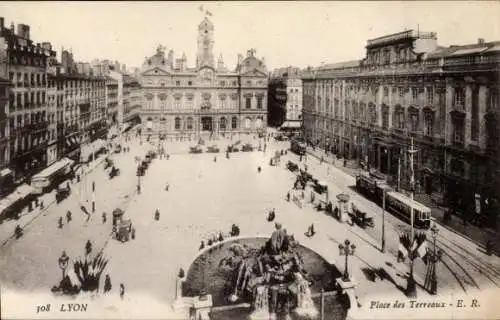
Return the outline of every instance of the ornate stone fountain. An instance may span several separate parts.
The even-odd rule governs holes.
[[[287,235],[286,230],[282,228],[280,224],[276,223],[276,228],[271,237],[261,249],[247,249],[239,244],[233,244],[230,249],[232,256],[221,261],[221,265],[230,268],[234,268],[235,275],[234,291],[229,299],[232,303],[240,300],[251,303],[254,310],[251,315],[251,319],[264,319],[275,318],[277,314],[287,316],[293,311],[300,315],[314,317],[318,314],[311,297],[310,286],[311,282],[305,269],[301,258],[295,249],[296,244],[293,237]]]

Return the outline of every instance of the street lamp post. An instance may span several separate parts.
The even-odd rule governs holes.
[[[442,251],[437,249],[436,242],[437,237],[439,230],[435,225],[431,228],[433,239],[433,250],[430,261],[432,270],[430,285],[430,293],[434,295],[438,294],[437,293],[437,277],[436,270],[437,262],[441,259],[442,253]]]
[[[386,202],[386,191],[387,190],[383,189],[383,196],[382,215],[382,236],[381,251],[385,253],[385,242],[386,244],[385,237],[385,220]]]
[[[350,255],[354,255],[355,250],[356,246],[355,245],[350,243],[350,241],[346,239],[344,243],[345,244],[339,244],[339,254],[341,255],[345,255],[345,269],[343,277],[343,281],[349,281],[348,264],[348,256]]]
[[[62,280],[64,280],[66,274],[65,271],[68,266],[69,261],[69,257],[67,256],[65,251],[63,251],[61,256],[58,260],[59,266],[62,271]]]

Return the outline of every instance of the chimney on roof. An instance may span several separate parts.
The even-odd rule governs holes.
[[[17,27],[17,36],[24,38],[28,40],[30,39],[30,28],[28,25],[22,24],[18,24]]]
[[[485,39],[483,38],[478,38],[478,44],[482,45],[483,44],[485,43]]]

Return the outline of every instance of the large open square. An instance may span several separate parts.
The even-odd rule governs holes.
[[[269,236],[276,226],[266,219],[270,210],[276,210],[276,222],[280,222],[300,243],[315,251],[339,270],[343,270],[344,265],[336,247],[348,237],[358,245],[350,267],[352,277],[361,281],[358,291],[360,301],[366,301],[383,290],[388,294],[404,297],[401,287],[406,283],[403,275],[408,270],[406,264],[396,263],[398,241],[394,240],[406,224],[391,215],[386,216],[387,254],[380,253],[378,241],[379,229],[363,230],[341,223],[329,216],[315,210],[307,201],[302,208],[285,198],[297,176],[285,168],[288,159],[299,162],[298,157],[288,151],[278,166],[269,166],[269,159],[276,151],[287,150],[289,142],[266,142],[251,135],[242,135],[230,141],[226,139],[207,141],[206,145],[218,145],[223,151],[227,145],[236,141],[249,142],[256,146],[266,144],[266,152],[260,151],[230,153],[229,159],[222,153],[209,153],[193,154],[187,152],[192,142],[171,141],[163,142],[170,156],[153,160],[145,175],[140,178],[141,192],[137,194],[136,157],[141,157],[158,146],[156,141],[141,143],[139,138],[133,138],[125,144],[130,146],[130,152],[110,155],[121,172],[119,176],[109,180],[108,171],[100,163],[79,182],[72,185],[74,191],[69,199],[51,206],[28,225],[22,238],[8,240],[1,248],[2,257],[0,274],[5,290],[46,294],[61,278],[57,260],[63,250],[73,259],[84,255],[84,246],[87,240],[91,241],[96,252],[102,249],[109,262],[104,273],[111,276],[112,290],[99,301],[103,303],[119,296],[119,284],[124,284],[127,291],[126,301],[137,301],[142,294],[153,297],[167,314],[176,298],[176,276],[181,268],[187,270],[199,251],[200,243],[218,237],[220,232],[227,238],[232,224],[239,225],[242,236]],[[481,261],[481,266],[475,264],[473,259],[478,259],[467,246],[441,242],[449,248],[444,267],[439,268],[440,290],[450,291],[461,290],[465,292],[478,288],[487,289],[498,276],[494,270],[497,260]],[[359,207],[376,213],[376,205],[349,190],[353,179],[333,167],[329,169],[312,156],[300,165],[308,167],[312,174],[328,182],[330,199],[343,192],[348,192]],[[111,214],[116,207],[125,211],[124,219],[131,219],[136,238],[124,243],[112,238]],[[88,219],[78,207],[83,205],[89,208],[91,181],[96,183],[96,212]],[[389,281],[370,282],[367,272],[382,269],[389,271]],[[416,261],[415,268],[417,282],[423,284],[426,270],[424,262]],[[73,220],[61,228],[57,228],[57,219],[64,216],[68,209],[73,212]],[[311,239],[304,235],[309,224],[314,224],[317,235]],[[12,232],[14,221],[6,221],[1,227]],[[101,217],[102,212],[107,212],[108,220],[104,223]],[[160,213],[159,220],[154,219],[156,210]],[[380,216],[376,216],[376,224],[380,223]]]

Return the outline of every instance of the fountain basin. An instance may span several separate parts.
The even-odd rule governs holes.
[[[224,263],[230,255],[235,244],[251,249],[257,250],[265,246],[268,238],[262,237],[254,237],[250,238],[240,238],[219,243],[201,253],[193,262],[189,268],[182,288],[183,296],[192,297],[207,294],[212,294],[214,308],[211,313],[217,314],[216,319],[250,319],[255,301],[251,301],[241,292],[235,291],[235,284],[240,276],[237,267],[228,267]],[[310,293],[313,297],[312,301],[316,307],[316,310],[320,310],[320,293],[322,289],[326,292],[333,291],[336,284],[334,280],[342,275],[335,266],[331,265],[316,252],[300,244],[296,244],[293,250],[301,257],[303,269],[307,272]],[[345,319],[345,310],[335,295],[330,295],[325,298],[324,310],[326,315],[331,313],[331,316],[325,316],[325,319]],[[319,319],[320,315],[309,317],[296,313],[291,314],[292,319]],[[243,303],[247,303],[245,307],[241,307]],[[230,306],[235,306],[232,310]]]

